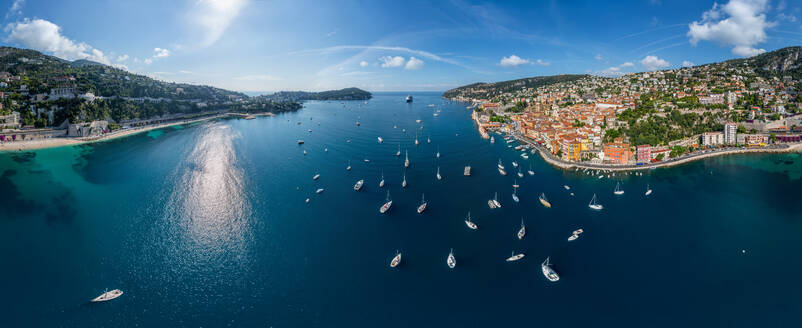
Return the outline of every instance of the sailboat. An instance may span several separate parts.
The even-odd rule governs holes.
[[[647,189],[645,193],[645,196],[647,196],[651,194],[652,192],[652,188],[651,190],[648,184],[647,185]]]
[[[528,171],[528,173],[531,177],[532,176],[536,173],[532,170],[531,164],[530,162],[530,167]]]
[[[103,302],[115,299],[122,295],[123,293],[124,292],[119,289],[115,289],[111,291],[106,290],[104,293],[97,297],[91,300],[91,302]]]
[[[562,186],[567,190],[570,190],[570,187],[567,185]]]
[[[514,188],[513,191],[512,198],[517,204],[519,201],[519,197],[517,195],[517,188]]]
[[[418,136],[417,138],[417,133],[416,131],[415,144],[416,146],[419,145]]]
[[[551,267],[551,265],[549,261],[550,257],[547,257],[547,258],[541,265],[542,272],[545,277],[551,282],[555,282],[559,280],[559,276]]]
[[[517,175],[521,178],[525,177],[524,176],[524,175],[521,171],[520,166],[518,169]]]
[[[512,163],[513,167],[517,168],[518,167],[518,163],[514,161],[512,161]]]
[[[380,188],[384,187],[385,183],[385,180],[383,174],[383,170],[381,174],[381,179],[379,183],[379,188]]]
[[[390,198],[390,194],[389,190],[387,191],[386,202],[380,208],[380,213],[384,214],[385,213],[390,209],[392,205],[392,201]]]
[[[518,188],[520,187],[518,183],[517,182],[517,178],[514,182],[514,184],[512,185],[514,188]]]
[[[436,158],[440,158],[440,154],[439,147],[438,145],[436,156]]]
[[[427,207],[427,203],[424,198],[424,194],[422,194],[422,199],[421,203],[418,207],[417,210],[418,214],[421,214]]]
[[[524,237],[526,233],[526,230],[524,222],[522,217],[521,226],[521,227],[517,233],[517,238],[521,241]]]
[[[503,176],[507,176],[505,175],[507,174],[505,170],[501,168],[498,168],[499,173]]]
[[[442,178],[440,172],[440,168],[438,165],[437,172],[436,176],[437,180],[441,180]]]
[[[456,265],[456,260],[454,255],[453,254],[453,249],[451,249],[449,254],[447,258],[447,264],[449,268],[453,269]]]
[[[349,162],[348,160],[346,170],[349,171],[351,170],[350,160]]]
[[[465,218],[465,223],[470,229],[474,230],[478,229],[478,227],[475,223],[471,221],[470,212],[468,212],[468,215],[466,219]]]
[[[320,188],[316,190],[317,195],[318,194],[321,194],[324,190],[323,188]]]
[[[408,168],[410,164],[410,162],[408,156],[408,151],[405,151],[406,155],[405,161],[404,164],[405,168]]]
[[[602,210],[603,208],[603,206],[602,205],[597,203],[597,201],[596,194],[594,193],[592,198],[588,206],[589,206],[589,208],[596,210]]]
[[[403,189],[404,188],[407,186],[407,182],[405,178],[405,173],[403,174],[402,185],[401,183]]]
[[[470,176],[471,174],[471,167],[470,165],[466,165],[464,168],[464,176]]]
[[[430,134],[427,138],[427,143],[431,143]]]
[[[499,169],[500,170],[504,170],[505,168],[503,164],[502,163],[501,159],[499,158],[498,164],[497,165]]]
[[[390,263],[390,267],[393,268],[397,267],[400,263],[402,258],[401,253],[397,251],[396,255],[394,257],[391,261]]]
[[[517,261],[521,259],[526,255],[522,253],[516,254],[513,250],[511,256],[506,259],[507,262],[512,262]]]
[[[400,144],[398,145],[398,149],[396,155],[396,156],[400,156],[401,155]]]
[[[548,208],[551,208],[551,205],[546,198],[545,194],[543,193],[541,193],[540,197],[539,195],[539,200],[542,205]]]
[[[377,137],[378,143],[383,143],[383,138],[381,137]]]
[[[354,186],[354,191],[359,191],[363,187],[364,181],[365,180],[359,180]]]
[[[320,175],[321,174],[316,174],[313,176],[313,180],[315,180],[319,179]]]
[[[494,204],[496,208],[500,208],[502,207],[500,203],[497,199],[497,191],[494,196],[493,203]]]
[[[614,193],[616,195],[622,195],[624,194],[624,190],[620,189],[620,183],[617,183]]]

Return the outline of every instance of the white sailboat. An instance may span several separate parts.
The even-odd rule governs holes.
[[[652,192],[652,188],[651,190],[648,184],[647,185],[647,189],[645,193],[645,196],[649,196]]]
[[[521,171],[520,167],[519,166],[518,171],[517,173],[518,177],[523,178],[524,176],[524,175]]]
[[[567,185],[562,186],[567,190],[570,190],[570,187]]]
[[[110,291],[106,290],[104,293],[97,297],[91,300],[91,302],[103,302],[115,299],[122,295],[123,293],[124,292],[119,289],[115,289]]]
[[[379,188],[380,188],[384,187],[385,183],[385,180],[383,174],[383,170],[381,174],[381,179],[379,183]]]
[[[510,257],[509,257],[504,261],[511,262],[517,261],[521,259],[526,255],[522,253],[516,254],[513,250],[512,253]]]
[[[439,147],[438,145],[436,156],[436,158],[440,158],[440,154]]]
[[[317,195],[318,194],[321,194],[324,190],[323,188],[320,188],[316,190]]]
[[[559,276],[551,267],[551,265],[549,261],[550,257],[547,257],[547,258],[541,265],[542,272],[545,277],[551,282],[555,282],[559,280]]]
[[[390,198],[390,194],[389,189],[387,192],[386,201],[380,208],[380,213],[384,214],[385,213],[390,209],[392,205],[392,201]]]
[[[408,156],[408,151],[405,151],[406,155],[404,164],[405,168],[408,168],[410,164],[410,162]]]
[[[524,237],[526,233],[526,230],[524,222],[522,217],[521,223],[521,227],[517,233],[517,238],[521,241]]]
[[[505,168],[503,164],[502,163],[501,159],[499,157],[498,163],[497,165],[500,170],[504,170]]]
[[[548,208],[552,208],[551,207],[550,201],[549,203],[544,193],[541,193],[541,194],[539,198],[540,203],[544,206]]]
[[[528,173],[531,177],[532,176],[536,173],[532,170],[531,164],[530,162],[530,167],[528,171]]]
[[[431,144],[429,143],[431,143],[430,134],[427,138],[427,143]]]
[[[405,173],[403,174],[402,185],[401,183],[403,189],[404,188],[407,186],[407,182],[405,178]]]
[[[350,160],[349,162],[348,160],[346,170],[349,171],[351,170]]]
[[[620,189],[620,183],[617,183],[616,186],[614,193],[616,195],[622,195],[624,194],[624,190]]]
[[[313,176],[313,180],[315,180],[319,179],[320,175],[321,174],[316,174]]]
[[[471,174],[471,167],[470,165],[466,165],[464,168],[464,176],[470,176]]]
[[[514,188],[513,191],[512,198],[517,204],[519,201],[519,197],[517,195],[517,188]]]
[[[417,138],[417,133],[416,131],[415,141],[414,141],[416,146],[420,145],[419,144],[418,137]]]
[[[495,140],[493,136],[491,136],[490,139],[491,144],[495,142]]]
[[[456,265],[456,261],[455,257],[453,253],[453,249],[451,249],[449,254],[447,258],[447,264],[449,268],[453,269]]]
[[[440,172],[440,168],[438,165],[436,176],[437,180],[442,180],[442,178]]]
[[[497,198],[497,191],[494,196],[493,202],[496,208],[500,208],[502,207],[500,203]]]
[[[400,143],[398,146],[398,150],[397,151],[396,156],[399,156],[400,158],[401,152],[400,147]]]
[[[383,138],[381,137],[377,137],[378,143],[383,143]]]
[[[518,167],[518,163],[514,161],[512,161],[512,163],[513,167],[517,168]]]
[[[517,178],[516,180],[515,178],[514,183],[512,186],[515,188],[519,188],[520,186],[517,182]]]
[[[425,210],[427,207],[427,202],[425,201],[424,194],[422,194],[422,199],[421,203],[418,207],[417,209],[417,213],[420,214],[425,211]]]
[[[603,208],[603,206],[602,205],[597,203],[597,200],[595,192],[588,206],[590,208],[596,210],[602,210]]]
[[[396,253],[396,254],[390,263],[390,267],[393,268],[397,267],[400,263],[402,258],[401,254],[398,250]]]
[[[466,219],[465,218],[465,223],[469,228],[473,230],[477,230],[478,228],[478,226],[473,222],[472,221],[470,216],[470,212],[468,212],[468,215]]]

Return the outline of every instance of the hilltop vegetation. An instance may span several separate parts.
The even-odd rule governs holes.
[[[372,98],[372,93],[356,88],[348,88],[344,89],[319,92],[291,91],[283,91],[268,95],[259,96],[267,100],[278,101],[294,101],[317,100],[367,100]]]
[[[526,78],[514,80],[491,83],[476,83],[445,91],[442,97],[450,99],[458,98],[483,99],[489,99],[503,94],[514,93],[527,89],[533,89],[557,83],[570,82],[589,77],[589,75],[557,75],[553,76],[545,76]]]

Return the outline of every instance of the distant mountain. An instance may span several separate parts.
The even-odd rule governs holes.
[[[445,91],[442,97],[451,99],[460,97],[478,99],[487,99],[502,94],[529,88],[536,88],[562,82],[569,82],[588,77],[590,75],[557,75],[553,76],[545,76],[526,78],[514,80],[491,83],[476,83]]]
[[[71,66],[81,68],[79,67],[96,66],[104,66],[104,64],[84,59],[79,59],[81,60],[76,60],[70,63]]]
[[[292,101],[319,100],[367,100],[372,98],[372,93],[356,88],[345,88],[345,89],[325,91],[321,92],[289,91],[283,91],[268,95],[259,96],[262,98],[273,101]]]

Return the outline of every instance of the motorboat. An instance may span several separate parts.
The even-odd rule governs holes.
[[[449,268],[453,269],[456,265],[456,261],[455,257],[453,253],[453,249],[451,249],[449,254],[447,258],[447,264]]]
[[[364,181],[365,180],[358,180],[354,186],[354,191],[359,191],[363,187]]]
[[[402,257],[401,253],[397,251],[396,255],[393,258],[390,263],[390,267],[393,268],[397,267],[400,264]]]

